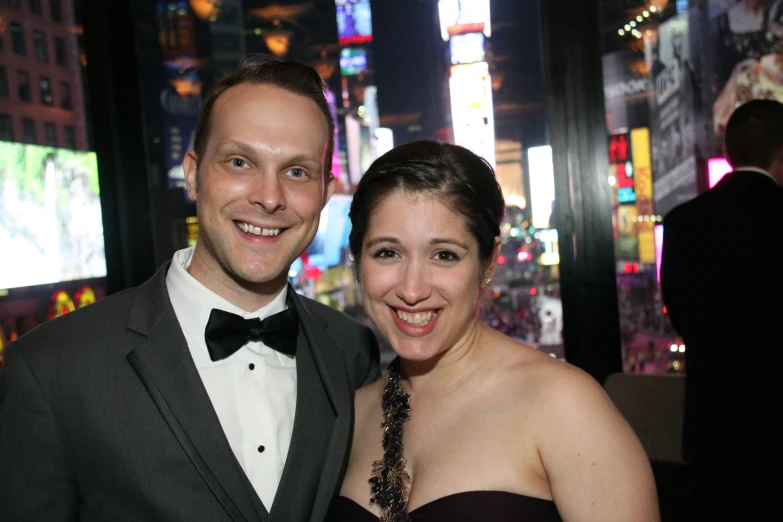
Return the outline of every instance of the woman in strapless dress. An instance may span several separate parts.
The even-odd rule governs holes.
[[[500,249],[500,227],[504,212],[503,196],[490,165],[465,148],[427,141],[402,145],[379,158],[361,179],[351,207],[352,228],[350,242],[366,311],[397,355],[383,379],[356,392],[353,446],[341,491],[331,507],[327,522],[506,522],[655,522],[659,520],[656,491],[649,463],[636,436],[599,386],[584,372],[505,336],[478,321],[481,297],[491,287]]]

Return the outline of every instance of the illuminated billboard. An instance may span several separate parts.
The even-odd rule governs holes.
[[[453,36],[468,33],[482,32],[487,37],[491,37],[490,6],[489,0],[439,0],[438,6],[442,40],[447,41]]]
[[[368,58],[366,48],[346,47],[341,50],[340,55],[340,68],[342,76],[354,76],[362,73],[368,68]]]
[[[495,163],[495,142],[491,79],[486,61],[472,64],[456,65],[451,66],[450,88],[451,100],[451,110],[455,144],[465,147],[484,158],[494,167]]]
[[[0,243],[3,247],[3,254],[0,258],[0,288],[5,289],[106,276],[106,267],[96,153],[69,150],[10,142],[0,142]]]
[[[549,226],[555,198],[553,159],[551,146],[541,146],[528,148],[528,163],[530,183],[530,199],[532,215],[532,223],[534,228],[548,228]]]
[[[449,42],[450,48],[451,64],[466,64],[484,61],[485,57],[485,36],[481,33],[469,33],[454,36]]]
[[[342,46],[372,42],[372,22],[370,0],[335,0],[337,16],[338,32],[338,42]]]
[[[349,238],[351,227],[349,213],[352,200],[352,196],[343,194],[334,194],[321,212],[319,225],[316,235],[306,251],[309,257],[310,264],[319,267],[323,270],[331,266],[340,265],[343,250],[349,246]]]

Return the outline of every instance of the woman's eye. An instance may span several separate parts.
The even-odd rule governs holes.
[[[380,259],[387,259],[391,258],[395,256],[395,252],[393,250],[383,248],[385,249],[380,249],[376,251],[373,255],[373,258]]]
[[[236,168],[242,168],[248,165],[246,161],[239,158],[232,158],[230,161],[231,165]]]
[[[452,252],[448,251],[439,251],[434,255],[438,261],[443,261],[447,262],[456,261],[460,260],[459,256]]]
[[[298,179],[304,178],[307,176],[307,172],[304,169],[300,168],[291,168],[286,172],[290,177]]]

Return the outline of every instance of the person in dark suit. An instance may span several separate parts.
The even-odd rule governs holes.
[[[773,429],[781,404],[779,377],[783,362],[783,216],[783,104],[769,100],[754,100],[736,109],[727,124],[725,143],[726,155],[734,170],[709,191],[671,211],[665,218],[661,279],[663,299],[673,326],[682,337],[686,347],[686,396],[683,447],[701,472],[708,503],[720,516],[747,515],[747,503],[757,504],[780,485],[779,472],[783,442],[779,430]]]
[[[250,58],[220,81],[202,102],[194,146],[183,162],[189,196],[196,200],[200,228],[196,247],[179,251],[149,281],[43,325],[7,346],[0,378],[0,521],[142,521],[321,522],[339,487],[347,462],[353,423],[353,391],[379,378],[377,342],[370,330],[337,311],[298,295],[286,282],[290,264],[306,249],[317,231],[320,213],[335,188],[331,168],[334,130],[320,77],[312,67],[300,63]]]

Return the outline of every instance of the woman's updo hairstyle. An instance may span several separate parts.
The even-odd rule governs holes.
[[[495,247],[494,239],[500,235],[500,225],[504,215],[505,205],[501,189],[490,164],[484,159],[463,147],[434,141],[425,140],[408,143],[397,147],[377,159],[363,176],[354,195],[350,210],[352,225],[349,244],[351,252],[358,267],[371,213],[386,198],[399,191],[412,194],[426,194],[435,196],[454,211],[465,217],[468,229],[478,242],[480,261],[487,263],[491,258]]]

